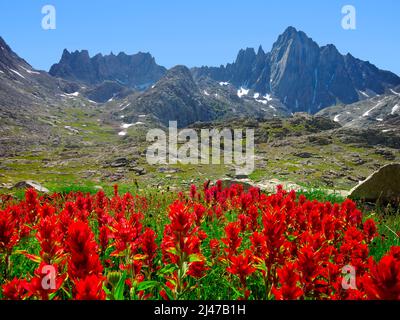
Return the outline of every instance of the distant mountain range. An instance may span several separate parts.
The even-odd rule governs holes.
[[[343,112],[359,113],[345,110],[356,103],[370,107],[379,100],[376,96],[390,95],[386,109],[395,114],[399,113],[397,95],[400,78],[392,72],[380,70],[370,63],[354,58],[351,54],[343,55],[332,44],[321,47],[303,32],[289,26],[278,38],[270,52],[265,52],[260,46],[257,51],[251,48],[240,50],[235,62],[219,67],[201,67],[189,69],[184,66],[177,66],[169,70],[157,64],[151,53],[96,55],[91,58],[86,50],[71,52],[64,50],[60,61],[52,66],[49,72],[35,70],[21,58],[0,37],[0,114],[2,123],[24,124],[53,108],[62,108],[67,105],[95,106],[110,113],[110,117],[127,121],[137,121],[139,116],[149,115],[166,125],[169,120],[177,120],[182,127],[198,121],[209,121],[234,117],[251,117],[259,119],[288,116],[295,112],[323,113],[328,116],[344,118]],[[324,108],[336,106],[332,112]]]
[[[93,85],[99,84],[105,81],[114,81],[124,86],[139,89],[145,89],[161,78],[166,72],[166,68],[157,65],[154,58],[148,53],[140,53],[129,55],[122,52],[117,55],[112,54],[106,55],[98,54],[91,58],[87,50],[77,51],[71,53],[65,49],[62,55],[60,62],[52,66],[49,71],[50,75],[68,80],[81,82],[86,84]]]

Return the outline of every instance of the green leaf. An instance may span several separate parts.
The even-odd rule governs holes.
[[[25,250],[16,250],[15,253],[17,254],[21,254],[23,255],[30,260],[36,263],[41,263],[42,260],[40,256],[34,255],[29,253]]]
[[[173,272],[178,267],[174,264],[170,264],[163,267],[163,268],[159,270],[159,273],[162,274],[169,274]]]
[[[53,300],[56,296],[58,292],[57,291],[52,293],[49,295],[49,300]]]
[[[238,290],[233,284],[225,280],[226,281],[224,281],[226,285],[234,291],[235,295],[234,299],[236,300],[237,298],[242,297],[243,297],[243,294],[239,291]]]
[[[199,262],[204,260],[202,256],[203,255],[197,254],[191,254],[189,257],[189,262]]]
[[[105,283],[103,283],[102,288],[106,294],[107,300],[111,297],[109,296],[112,296],[112,294],[110,290],[106,287]]]
[[[124,293],[126,276],[126,270],[122,275],[115,288],[114,295],[115,300],[124,300]]]
[[[138,291],[143,291],[157,286],[160,284],[156,281],[144,281],[140,283],[139,283],[136,289]]]
[[[167,249],[166,252],[176,255],[177,255],[177,249],[175,247],[171,247]]]

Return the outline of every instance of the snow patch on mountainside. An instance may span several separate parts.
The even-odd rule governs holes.
[[[255,99],[255,101],[263,104],[266,105],[268,104],[268,101],[266,100]]]
[[[248,95],[249,91],[249,89],[244,89],[242,86],[237,92],[238,97],[240,98],[244,96]]]
[[[397,92],[392,89],[389,90],[394,94],[398,96],[400,96],[400,93]]]
[[[79,92],[73,92],[75,93],[66,94],[64,95],[71,97],[75,97],[79,96]]]
[[[271,95],[270,94],[266,94],[263,98],[267,100],[267,101],[271,101],[272,99]]]
[[[17,71],[12,69],[10,69],[12,72],[16,74],[20,77],[24,79],[27,79]]]
[[[372,108],[365,112],[362,116],[362,117],[366,117],[369,116],[370,112],[376,109],[377,108],[378,108],[383,104],[382,101],[380,102]]]
[[[391,111],[391,115],[393,115],[398,111],[400,110],[400,105],[396,104],[392,109]]]
[[[40,72],[33,71],[26,68],[22,66],[19,67],[21,68],[27,72],[27,73],[32,74],[40,74]]]

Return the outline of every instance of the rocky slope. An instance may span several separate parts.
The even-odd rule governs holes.
[[[228,82],[239,88],[253,89],[263,95],[268,93],[275,96],[293,112],[302,111],[314,113],[325,107],[333,105],[339,102],[349,104],[363,99],[366,93],[373,94],[383,94],[386,89],[400,84],[400,78],[391,72],[381,70],[370,63],[354,58],[351,54],[343,55],[331,44],[321,47],[303,32],[289,26],[274,44],[271,51],[267,53],[260,47],[256,53],[251,47],[240,51],[234,63],[219,67],[209,67],[193,68],[194,77],[208,76],[217,81]]]
[[[178,121],[178,126],[183,127],[198,121],[209,121],[224,118],[250,116],[257,118],[269,118],[288,115],[286,108],[277,100],[270,97],[254,97],[254,93],[249,91],[240,92],[231,86],[216,82],[208,78],[195,82],[189,69],[184,66],[176,66],[168,71],[166,75],[145,92],[131,95],[124,100],[111,103],[110,107],[113,111],[113,117],[128,123],[135,123],[148,114],[155,116],[163,125],[168,125],[168,121]]]
[[[400,134],[400,86],[396,88],[387,90],[384,94],[375,96],[353,104],[347,105],[339,105],[327,108],[319,112],[318,115],[328,117],[346,127],[358,129],[370,128],[379,130],[383,132],[396,132]]]

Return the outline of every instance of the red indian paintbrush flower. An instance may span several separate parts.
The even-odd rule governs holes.
[[[390,254],[388,254],[382,258],[380,262],[377,263],[373,261],[370,262],[371,266],[370,267],[371,272],[370,277],[364,278],[364,286],[367,293],[369,299],[397,300],[400,300],[400,261],[398,260]]]
[[[69,226],[66,244],[67,249],[70,254],[68,261],[68,273],[72,279],[81,279],[89,275],[99,275],[102,273],[103,269],[97,253],[97,245],[94,239],[94,235],[87,224],[83,222],[74,222]]]
[[[367,219],[364,223],[363,228],[364,234],[366,238],[367,241],[370,242],[374,239],[377,234],[377,228],[375,223],[374,220],[370,219]]]
[[[203,277],[204,276],[206,271],[210,269],[206,266],[206,262],[203,260],[201,261],[196,261],[189,264],[188,276],[189,275],[198,279]]]
[[[157,245],[155,241],[156,240],[156,236],[155,232],[151,229],[149,228],[148,227],[142,235],[141,240],[141,247],[143,252],[146,256],[145,260],[147,267],[148,265],[150,269],[153,267],[153,262],[155,257],[157,253]]]
[[[55,293],[61,286],[64,280],[66,275],[59,274],[57,265],[48,265],[43,261],[34,272],[34,276],[29,282],[27,286],[28,292],[27,296],[32,297],[43,300],[49,300],[51,294]],[[49,267],[52,269],[47,269]]]
[[[51,264],[53,259],[59,257],[63,253],[64,249],[62,245],[63,237],[64,236],[60,227],[59,221],[57,216],[53,215],[49,215],[41,219],[38,226],[38,230],[36,236],[40,244],[41,248],[41,252],[40,254],[44,262]]]
[[[104,277],[96,275],[90,275],[76,282],[75,288],[76,292],[75,299],[78,300],[105,300],[106,295],[102,287],[104,281]]]
[[[220,249],[220,245],[218,239],[211,239],[209,243],[211,254],[212,258],[215,258],[219,253]]]
[[[19,239],[19,235],[16,220],[14,220],[11,214],[8,210],[2,211],[0,209],[0,253],[11,253],[12,249],[17,243]]]
[[[254,232],[252,236],[250,236],[250,239],[252,244],[251,249],[253,253],[254,256],[260,258],[264,259],[268,251],[267,245],[266,243],[266,239],[263,233],[259,232]]]
[[[299,286],[300,278],[298,272],[295,268],[294,263],[288,263],[281,268],[277,270],[278,277],[281,284],[280,288],[274,287],[272,288],[272,292],[275,296],[275,299],[280,300],[296,300],[303,296],[303,290]]]
[[[248,251],[243,254],[238,256],[231,256],[230,259],[230,265],[227,269],[227,271],[233,274],[238,276],[243,287],[247,286],[246,285],[246,278],[256,271],[254,270],[256,270],[252,265],[252,261],[251,252]]]
[[[224,250],[228,253],[228,256],[234,255],[236,254],[239,247],[241,245],[242,239],[239,235],[240,231],[240,226],[236,223],[233,222],[228,224],[225,228],[226,237],[220,240],[228,247]]]
[[[186,234],[192,226],[193,218],[194,218],[192,214],[188,212],[187,208],[185,207],[183,203],[179,201],[176,201],[170,206],[169,211],[169,217],[171,221],[171,227],[174,233],[179,234],[177,233],[181,233]]]
[[[28,281],[21,279],[14,278],[14,279],[6,283],[2,286],[2,294],[5,300],[22,300],[26,298],[28,294]]]

